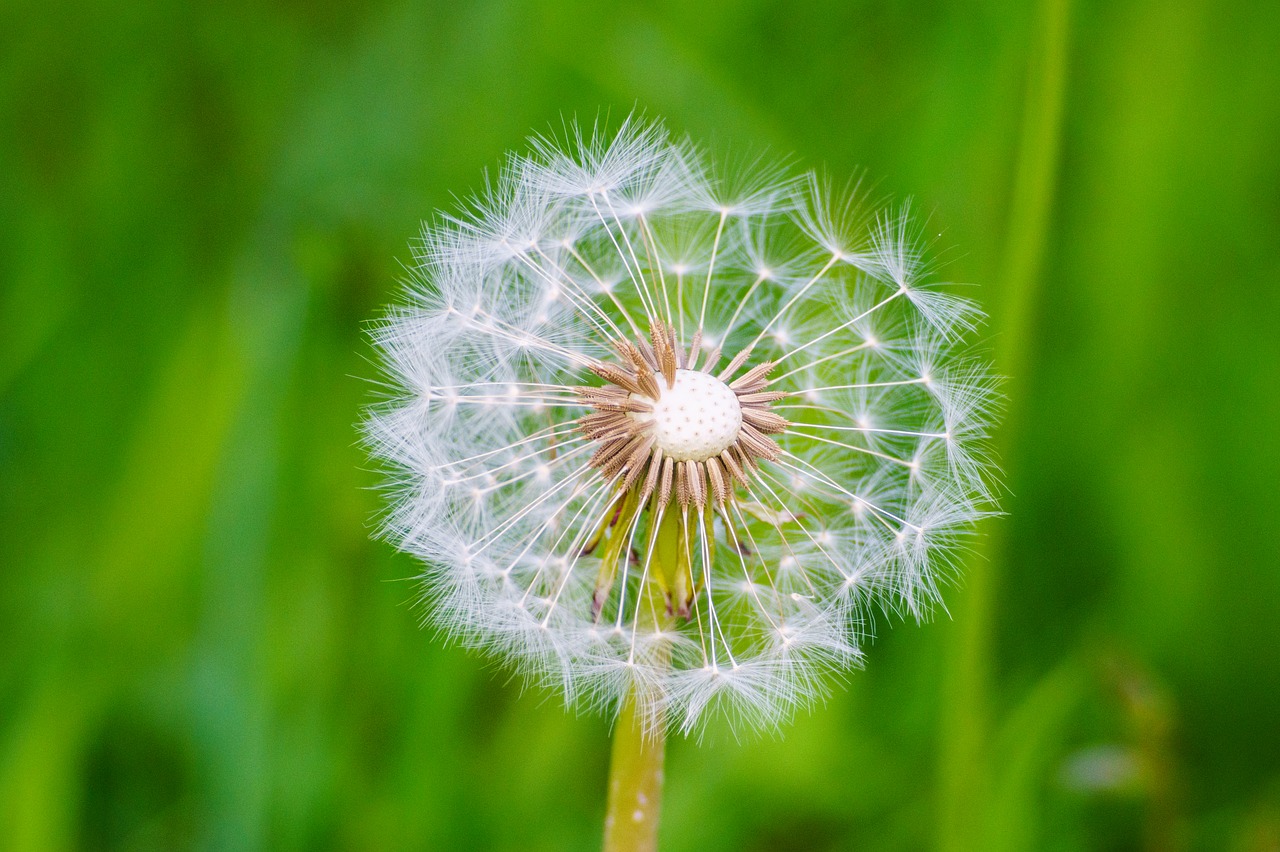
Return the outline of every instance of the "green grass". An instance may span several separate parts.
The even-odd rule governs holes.
[[[985,340],[1007,381],[1009,414],[998,440],[1010,492],[949,600],[953,613],[925,626],[880,622],[867,669],[780,737],[736,743],[726,731],[670,746],[663,831],[665,850],[911,849],[1273,849],[1280,844],[1280,497],[1280,286],[1280,8],[1248,3],[849,3],[671,2],[607,9],[588,2],[432,4],[40,4],[19,0],[0,9],[0,616],[0,849],[597,849],[609,746],[605,720],[567,716],[556,703],[418,628],[412,561],[367,538],[379,501],[353,429],[375,373],[361,327],[394,297],[420,220],[478,184],[504,151],[565,116],[644,109],[723,153],[768,148],[841,177],[864,168],[879,196],[917,199],[946,280],[965,282],[993,316]],[[1086,757],[1117,753],[1136,770],[1105,789],[1079,784]]]

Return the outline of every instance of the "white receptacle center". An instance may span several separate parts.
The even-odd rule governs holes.
[[[664,455],[677,461],[702,461],[720,454],[737,440],[742,425],[742,412],[736,394],[722,381],[711,375],[696,370],[676,370],[674,386],[669,388],[662,373],[654,374],[660,389],[659,399],[651,401],[654,407],[652,412],[632,413],[632,417],[638,422],[652,422],[656,446],[662,449]]]

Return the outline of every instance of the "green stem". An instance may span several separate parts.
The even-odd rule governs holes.
[[[614,733],[607,800],[604,840],[604,852],[652,852],[656,849],[662,791],[665,744],[665,718],[654,712],[654,697],[633,686],[620,710]],[[671,507],[660,510],[656,498],[650,508],[650,527],[646,549],[652,562],[646,574],[647,582],[638,591],[644,602],[637,609],[636,629],[668,630],[673,626],[672,590],[684,587],[678,582],[687,531],[683,518]]]
[[[656,850],[663,780],[665,732],[661,725],[647,731],[637,696],[633,692],[625,703],[617,721],[613,741],[603,848],[607,852],[652,852]]]

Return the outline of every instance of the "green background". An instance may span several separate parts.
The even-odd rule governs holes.
[[[1280,5],[1188,0],[867,3],[653,2],[606,8],[596,2],[398,4],[395,0],[73,5],[12,0],[0,9],[0,843],[12,849],[593,849],[598,845],[608,744],[605,720],[577,716],[419,628],[410,560],[367,538],[380,501],[354,429],[376,373],[363,328],[395,294],[421,220],[470,189],[533,129],[638,107],[721,153],[767,148],[842,177],[863,168],[885,198],[917,198],[948,279],[967,282],[993,317],[985,331],[1011,402],[998,442],[1011,489],[941,618],[923,627],[882,622],[865,671],[781,734],[739,743],[722,730],[671,746],[663,837],[665,850],[1166,849],[1277,850],[1280,837]]]

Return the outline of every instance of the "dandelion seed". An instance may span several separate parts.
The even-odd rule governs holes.
[[[773,726],[822,695],[831,675],[860,664],[862,631],[874,608],[923,618],[935,603],[962,535],[990,506],[991,460],[983,448],[995,395],[988,369],[959,348],[981,315],[971,304],[932,287],[907,209],[868,216],[853,198],[812,177],[757,163],[747,174],[719,175],[690,144],[673,141],[659,125],[630,119],[614,134],[570,127],[565,139],[539,138],[462,211],[426,229],[406,307],[394,310],[373,335],[386,360],[390,395],[366,420],[368,442],[394,472],[386,536],[424,560],[430,619],[458,640],[494,653],[577,704],[617,708],[631,695],[645,729],[694,731],[716,711],[745,727]]]

